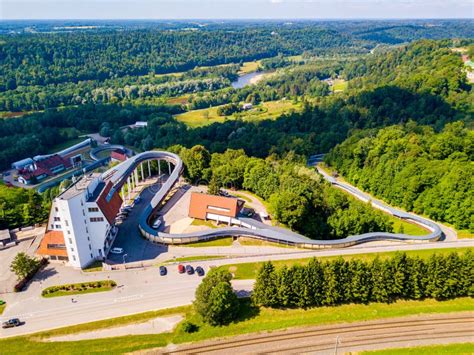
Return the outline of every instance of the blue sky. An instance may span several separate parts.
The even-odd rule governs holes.
[[[323,19],[370,18],[474,18],[474,0],[0,0],[0,19],[7,19],[245,19],[258,18],[262,19],[283,18],[293,19],[300,18]]]

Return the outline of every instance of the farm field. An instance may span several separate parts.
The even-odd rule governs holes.
[[[204,126],[219,122],[223,122],[227,120],[241,119],[245,121],[257,121],[267,119],[276,119],[281,115],[292,110],[297,111],[301,108],[300,103],[296,104],[288,100],[280,100],[276,101],[270,101],[262,103],[249,110],[228,116],[220,116],[216,113],[219,106],[212,107],[207,109],[194,110],[174,116],[177,120],[184,123],[192,128]]]

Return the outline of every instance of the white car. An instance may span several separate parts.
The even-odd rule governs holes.
[[[110,253],[115,254],[122,254],[124,252],[123,248],[115,247],[111,249],[110,252]]]

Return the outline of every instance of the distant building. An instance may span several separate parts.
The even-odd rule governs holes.
[[[37,253],[47,257],[52,260],[62,260],[67,261],[69,265],[79,268],[83,268],[96,260],[103,260],[107,255],[118,231],[115,225],[115,219],[123,202],[118,191],[112,190],[112,181],[104,180],[101,174],[93,173],[83,177],[53,200],[51,211],[45,236],[42,241]]]
[[[147,127],[147,122],[145,121],[136,121],[135,123],[135,127],[141,127],[139,128]]]
[[[24,168],[19,171],[19,175],[18,179],[20,183],[26,184],[30,184],[38,182],[48,177],[56,175],[72,167],[70,160],[64,158],[56,154],[40,160],[34,160],[33,163]]]
[[[111,152],[111,160],[114,161],[118,162],[122,162],[128,159],[128,157],[123,149],[117,149]]]
[[[244,103],[242,107],[243,110],[249,110],[253,108],[253,105],[250,103]]]
[[[214,220],[218,222],[223,222],[229,224],[239,224],[239,222],[236,218],[242,209],[245,203],[245,201],[235,198],[211,195],[202,193],[193,192],[191,195],[188,217],[204,220]]]

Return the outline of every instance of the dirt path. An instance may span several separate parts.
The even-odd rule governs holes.
[[[211,341],[180,346],[173,346],[148,352],[167,354],[191,354],[195,353],[218,354],[240,353],[250,354],[263,353],[300,354],[304,353],[319,354],[335,353],[336,343],[339,353],[368,350],[403,347],[411,347],[432,344],[441,344],[467,342],[474,342],[474,312],[430,315],[396,318],[365,322],[347,323],[343,324],[293,329],[260,334],[240,336],[218,341]]]

